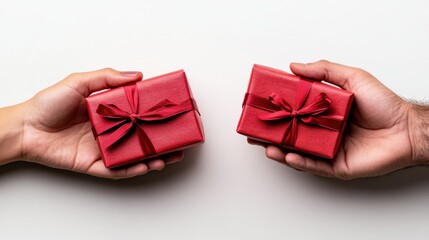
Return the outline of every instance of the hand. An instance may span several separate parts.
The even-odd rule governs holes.
[[[293,63],[290,67],[294,74],[319,81],[323,80],[353,92],[355,96],[355,105],[351,113],[350,122],[344,136],[342,144],[335,158],[331,161],[309,156],[305,156],[249,139],[249,143],[267,146],[266,153],[267,157],[284,163],[298,170],[306,171],[320,176],[335,177],[342,179],[350,179],[382,175],[405,167],[420,164],[428,160],[427,151],[427,138],[423,139],[419,125],[422,126],[422,119],[418,115],[423,112],[418,110],[419,106],[406,102],[386,87],[372,75],[360,69],[345,66],[325,61],[319,61],[314,63],[304,64]],[[429,124],[426,120],[426,130]],[[424,114],[428,114],[427,109]]]
[[[86,108],[85,98],[94,92],[142,80],[142,72],[121,72],[111,69],[104,69],[92,72],[72,74],[60,82],[42,91],[28,101],[18,106],[21,110],[22,116],[22,157],[26,160],[57,168],[69,170],[106,178],[125,178],[143,174],[153,170],[161,170],[166,165],[183,159],[183,152],[178,152],[166,155],[163,160],[158,159],[145,163],[139,163],[126,168],[112,170],[105,168],[100,155],[97,144],[94,139]]]

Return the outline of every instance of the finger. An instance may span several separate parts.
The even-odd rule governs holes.
[[[86,173],[95,176],[105,178],[117,179],[128,178],[144,174],[148,172],[149,171],[149,167],[144,163],[140,163],[130,166],[126,168],[116,169],[110,169],[106,168],[101,160],[100,161],[96,161],[87,171]]]
[[[297,63],[291,63],[290,66],[291,71],[295,74],[303,77],[321,81],[323,80],[338,86],[347,90],[351,90],[352,86],[354,85],[355,77],[358,75],[369,74],[364,71],[360,69],[346,66],[341,64],[333,63],[325,60],[321,60],[316,62],[307,64]]]
[[[277,147],[276,146],[268,145],[266,151],[266,156],[271,159],[281,163],[287,165],[287,166],[299,171],[303,171],[292,166],[285,161],[285,158],[288,153],[284,151],[284,150]]]
[[[147,164],[149,168],[149,171],[157,170],[159,171],[165,168],[166,165],[172,164],[180,161],[183,160],[184,156],[184,154],[182,151],[178,151],[178,152],[169,153],[159,157],[163,159],[156,159],[150,160]]]
[[[175,152],[164,155],[161,157],[166,165],[172,164],[183,160],[184,159],[184,155],[183,151],[177,151],[179,152]]]
[[[120,72],[116,70],[109,68],[99,70],[90,72],[80,73],[74,73],[68,76],[63,82],[77,91],[85,97],[89,96],[93,92],[99,91],[105,89],[112,88],[132,83],[138,81],[142,80],[143,76],[141,72],[134,71],[130,72]]]
[[[266,148],[265,152],[266,156],[271,159],[276,161],[283,162],[285,162],[284,161],[286,154],[279,148],[275,146],[270,145]]]
[[[259,141],[249,138],[247,138],[247,142],[252,145],[254,145],[261,146],[265,148],[269,146],[269,144],[264,142]]]
[[[143,163],[138,163],[130,166],[126,168],[114,169],[109,169],[105,167],[101,160],[96,162],[88,169],[86,173],[95,176],[105,178],[117,179],[128,178],[144,174],[150,171],[157,170],[162,170],[166,164],[171,164],[182,160],[184,156],[183,151],[176,152],[170,153],[164,156],[165,161],[160,159],[155,159],[148,162],[147,164]]]
[[[150,172],[151,171],[155,171],[153,170],[162,171],[160,170],[164,169],[165,165],[164,161],[160,159],[153,159],[155,160],[150,160],[147,164]]]
[[[285,160],[290,166],[299,170],[305,171],[319,176],[327,177],[331,177],[334,175],[332,166],[327,162],[323,160],[305,156],[305,157],[295,153],[289,153],[285,156]]]

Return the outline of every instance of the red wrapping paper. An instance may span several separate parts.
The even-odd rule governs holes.
[[[106,167],[113,168],[156,157],[170,152],[184,149],[204,142],[204,134],[201,119],[184,71],[181,70],[138,82],[132,85],[116,88],[92,95],[86,99],[88,111],[93,128],[94,136],[97,141],[103,161]]]
[[[306,79],[275,69],[259,65],[254,65],[243,107],[242,114],[236,132],[257,140],[270,143],[288,149],[325,158],[332,159],[338,150],[353,100],[353,93],[342,89],[319,82]]]

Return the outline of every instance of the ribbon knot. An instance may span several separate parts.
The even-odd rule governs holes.
[[[267,111],[267,113],[258,114],[258,118],[264,121],[271,121],[288,120],[288,124],[282,138],[281,143],[287,145],[294,146],[298,135],[298,121],[302,122],[305,124],[317,125],[329,129],[336,131],[340,130],[342,126],[342,122],[343,118],[338,116],[329,116],[327,113],[331,105],[331,101],[324,92],[319,93],[314,99],[305,105],[303,104],[307,102],[307,99],[312,86],[312,82],[305,80],[299,80],[297,94],[294,108],[292,107],[288,101],[277,93],[271,93],[268,99],[257,96],[253,94],[247,93],[244,103]]]
[[[136,118],[137,120],[138,116],[136,114],[132,113],[130,115],[129,113],[129,118],[134,125],[137,121]]]
[[[103,143],[106,148],[110,147],[121,140],[125,138],[127,134],[136,129],[141,148],[144,156],[149,156],[157,153],[150,139],[144,129],[144,124],[150,122],[165,120],[192,110],[197,110],[193,99],[189,99],[178,104],[174,103],[167,99],[164,99],[154,106],[142,113],[139,113],[139,94],[135,84],[129,86],[123,87],[127,101],[131,109],[130,113],[113,104],[108,104],[100,103],[97,108],[96,112],[108,120],[95,126],[94,129],[97,136],[104,134],[109,134]]]

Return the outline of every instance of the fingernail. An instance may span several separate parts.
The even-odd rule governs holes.
[[[132,77],[136,76],[139,72],[140,71],[125,71],[121,72],[122,75],[128,77]]]

